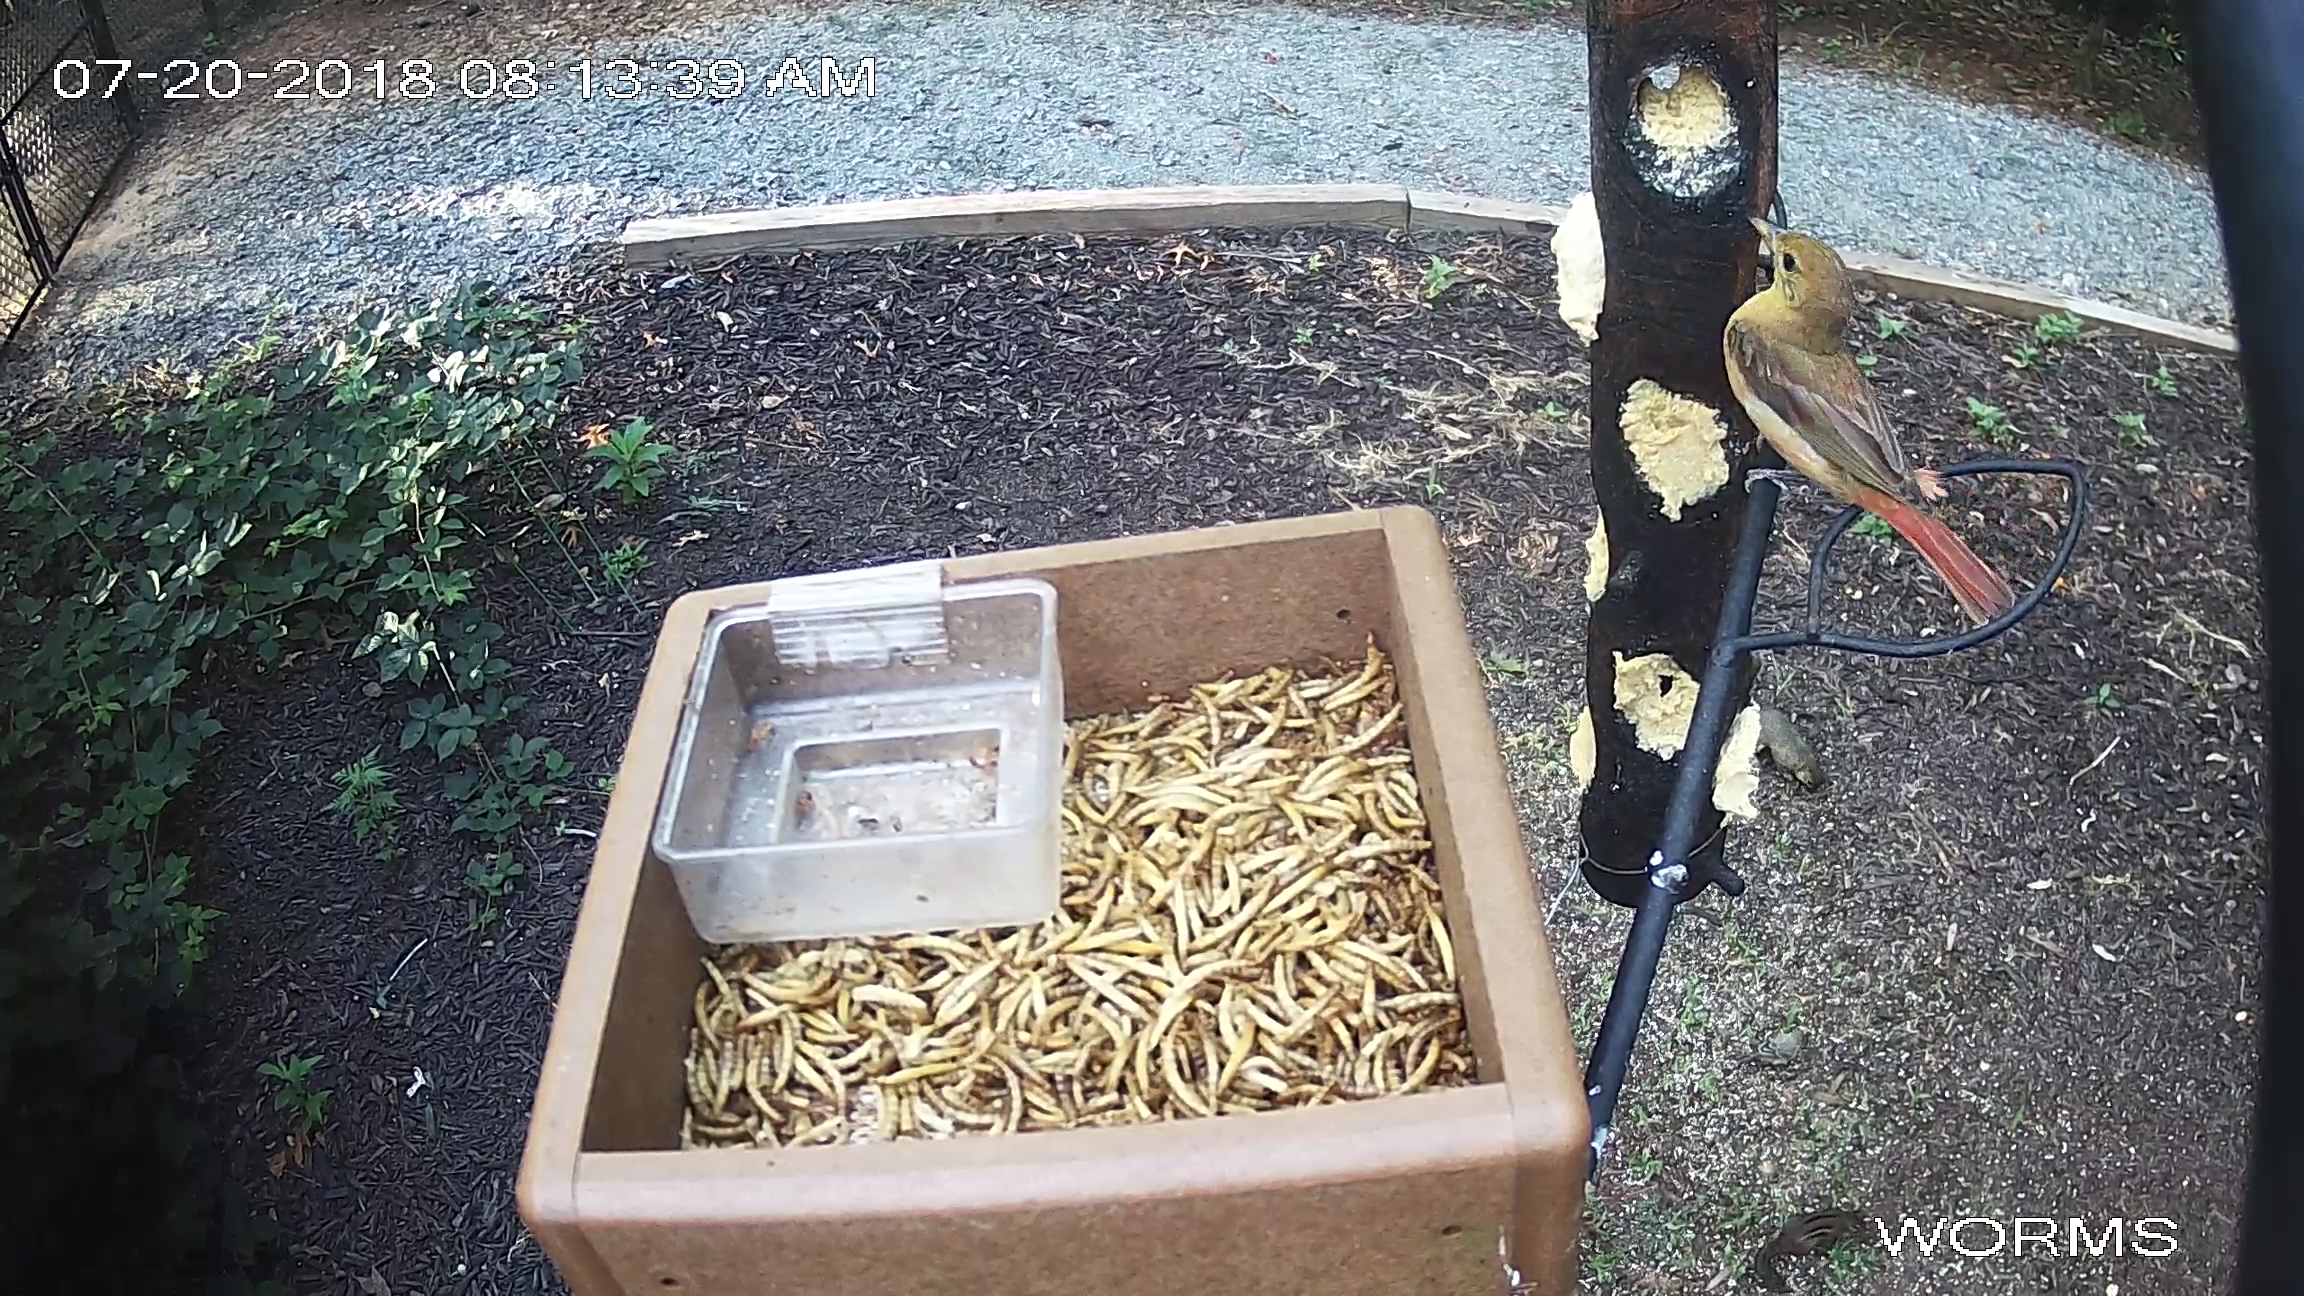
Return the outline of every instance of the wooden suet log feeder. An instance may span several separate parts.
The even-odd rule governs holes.
[[[1757,287],[1758,242],[1747,218],[1764,213],[1776,191],[1776,12],[1770,0],[1589,0],[1591,175],[1605,290],[1591,346],[1591,470],[1599,507],[1586,664],[1588,730],[1579,734],[1579,767],[1587,776],[1580,817],[1588,880],[1611,901],[1636,905],[1664,816],[1720,609],[1758,442],[1728,387],[1720,342],[1728,315]],[[1720,812],[1708,808],[1699,863],[1718,856]],[[1752,676],[1748,666],[1737,674],[1734,710],[1743,709]]]

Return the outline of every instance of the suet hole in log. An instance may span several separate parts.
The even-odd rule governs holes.
[[[1718,81],[1701,66],[1668,61],[1651,69],[1635,87],[1630,140],[1634,161],[1644,179],[1657,190],[1687,200],[1700,200],[1736,177],[1741,162],[1734,111]]]
[[[1729,480],[1729,467],[1723,447],[1728,431],[1717,410],[1670,391],[1644,377],[1630,384],[1619,417],[1619,428],[1642,477],[1659,498],[1659,508],[1665,518],[1678,522],[1687,506],[1709,497]]]
[[[1612,654],[1614,667],[1614,699],[1617,710],[1632,724],[1638,745],[1661,759],[1670,760],[1685,746],[1701,689],[1697,680],[1679,667],[1668,653],[1652,653],[1628,660],[1621,652]]]

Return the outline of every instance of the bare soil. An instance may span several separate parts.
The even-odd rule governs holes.
[[[1408,501],[1441,520],[1518,790],[1581,1040],[1595,1027],[1626,918],[1573,880],[1575,787],[1565,739],[1580,702],[1585,536],[1591,524],[1582,351],[1555,316],[1550,259],[1540,241],[1300,230],[1136,240],[1055,238],[755,259],[659,273],[580,266],[559,305],[591,323],[592,353],[560,467],[570,502],[481,536],[513,559],[486,595],[539,728],[580,771],[523,846],[527,875],[490,923],[462,880],[467,859],[425,797],[412,797],[402,870],[379,871],[327,809],[330,774],[397,733],[347,646],[225,702],[234,793],[209,807],[198,871],[225,912],[208,978],[210,1120],[233,1138],[233,1174],[287,1239],[296,1290],[485,1294],[560,1290],[511,1202],[526,1113],[603,799],[664,605],[686,589],[834,568]],[[1875,1248],[1787,1266],[1804,1291],[2210,1293],[2223,1283],[2237,1208],[2252,1057],[2264,716],[2243,420],[2232,366],[2091,334],[2011,365],[2030,329],[1966,311],[1882,300],[1859,314],[1886,406],[1924,463],[2004,453],[2074,456],[2094,474],[2089,533],[2064,586],[2027,625],[1962,657],[1893,664],[1810,652],[1766,663],[1762,693],[1795,714],[1831,772],[1822,792],[1767,777],[1760,822],[1730,839],[1749,894],[1690,905],[1671,943],[1587,1236],[1591,1292],[1750,1290],[1741,1266],[1790,1214],[1837,1207],[1894,1220],[1984,1215],[2171,1219],[2175,1257],[1886,1258]],[[1949,599],[1891,542],[1852,535],[1834,611],[1872,629],[1947,627]],[[2057,489],[1964,489],[1952,519],[2024,587],[2066,506]],[[585,431],[641,414],[678,446],[672,478],[635,510],[586,491]],[[317,1144],[295,1148],[255,1066],[287,1049],[327,1059],[312,1083],[336,1091]],[[1828,510],[1806,499],[1788,506],[1770,586],[1774,616]],[[602,554],[630,538],[650,560],[625,588],[604,576]],[[1982,435],[1969,396],[2004,411],[2006,428]],[[1458,272],[1436,297],[1425,292],[1434,255]]]

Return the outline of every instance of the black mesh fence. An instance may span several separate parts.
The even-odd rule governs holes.
[[[17,232],[21,225],[16,212],[12,210],[0,216],[0,228],[5,230],[6,237],[0,237],[0,332],[12,331],[15,324],[29,307],[45,281],[43,269]],[[0,175],[0,188],[8,188],[5,177]]]
[[[160,69],[171,59],[204,57],[206,40],[253,15],[259,0],[0,0],[0,336],[12,336],[128,151],[141,115],[159,107],[161,82],[120,76],[102,60],[129,59],[137,69]]]
[[[53,251],[59,254],[91,207],[109,173],[130,143],[130,121],[117,102],[109,101],[97,90],[70,99],[58,93],[52,78],[44,77],[10,116],[5,127],[9,147],[18,160],[33,212]],[[99,56],[89,33],[83,30],[61,46],[57,57],[69,67],[94,66]],[[68,88],[77,88],[74,78],[66,77]]]
[[[11,335],[79,228],[129,143],[135,118],[129,105],[80,84],[73,69],[96,69],[98,59],[111,56],[101,12],[76,0],[0,0],[0,204],[5,206],[4,247],[0,247],[0,321]]]

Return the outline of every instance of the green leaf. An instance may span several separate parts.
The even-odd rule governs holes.
[[[222,727],[204,704],[233,662],[262,675],[285,656],[349,638],[385,683],[447,671],[460,689],[497,695],[443,724],[451,699],[415,699],[401,712],[397,750],[451,743],[448,774],[462,774],[484,830],[513,833],[529,793],[478,795],[494,776],[479,749],[508,711],[501,684],[511,667],[488,647],[498,631],[477,608],[486,556],[466,556],[467,514],[520,506],[522,458],[564,412],[566,386],[582,375],[580,338],[485,290],[465,289],[430,305],[372,310],[315,347],[287,347],[274,335],[206,369],[122,394],[99,391],[68,409],[26,409],[0,439],[0,498],[10,542],[0,548],[0,607],[12,620],[10,671],[0,675],[0,798],[14,814],[0,853],[0,902],[18,935],[0,955],[0,1018],[70,1044],[83,1001],[159,1006],[182,991],[223,915],[192,900],[207,884],[155,831],[183,798],[213,797],[205,756]],[[403,800],[374,752],[342,772],[334,801],[362,840],[384,841]],[[304,1086],[320,1060],[282,1057],[265,1063],[268,1083]],[[632,467],[650,472],[671,452],[640,426]],[[81,990],[60,998],[23,977],[23,967],[45,968]],[[317,1122],[331,1091],[303,1092],[295,1108]],[[0,1076],[22,1062],[11,1033],[0,1032]],[[56,879],[54,887],[26,888],[23,876]]]

